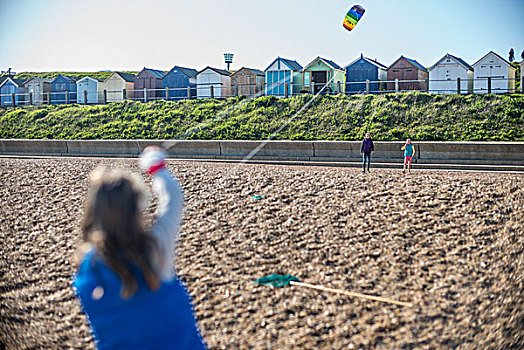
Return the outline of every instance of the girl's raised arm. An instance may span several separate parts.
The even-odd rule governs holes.
[[[165,167],[164,159],[166,153],[158,147],[147,147],[140,157],[140,167],[153,176],[153,189],[158,198],[158,214],[155,225],[153,227],[151,233],[157,240],[160,250],[162,262],[158,268],[161,275],[161,280],[170,280],[174,275],[174,255],[183,208],[184,202],[182,190],[178,182]]]

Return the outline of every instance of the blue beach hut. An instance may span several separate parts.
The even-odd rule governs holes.
[[[162,79],[164,89],[169,89],[168,96],[165,96],[166,92],[164,92],[164,97],[168,100],[177,100],[189,98],[196,98],[197,94],[197,75],[198,71],[195,69],[187,68],[178,66],[174,66]],[[187,90],[189,86],[190,90],[189,95]]]
[[[380,86],[380,82],[387,80],[387,66],[384,65],[375,60],[365,57],[361,53],[361,56],[349,64],[345,67],[346,73],[346,94],[354,94],[366,92],[366,80],[370,80],[369,87],[369,93],[378,93]]]
[[[303,67],[296,61],[278,57],[265,69],[265,82],[266,84],[265,95],[273,95],[281,97],[286,97],[286,86],[287,88],[287,96],[298,93],[303,89],[303,76],[302,71]]]
[[[66,91],[69,92],[69,103],[76,102],[77,82],[78,78],[64,75],[58,75],[51,83],[51,104],[64,104],[67,102],[66,95]]]
[[[25,93],[24,84],[25,80],[8,77],[0,84],[0,96],[1,105],[5,106],[6,105],[12,105],[13,101],[12,96],[13,92],[15,95],[15,104],[18,105],[25,101],[23,94]]]

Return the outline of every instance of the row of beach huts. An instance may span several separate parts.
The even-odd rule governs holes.
[[[87,76],[82,78],[60,75],[53,79],[34,77],[24,80],[5,75],[0,78],[0,100],[2,106],[75,103],[92,104],[114,102],[130,99],[146,102],[159,99],[171,100],[213,98],[220,98],[243,95],[252,96],[272,95],[286,97],[302,93],[356,94],[409,91],[416,90],[440,94],[503,93],[515,92],[516,67],[495,52],[490,51],[472,65],[453,55],[446,54],[428,69],[415,60],[402,56],[388,67],[362,55],[343,68],[331,60],[319,56],[304,67],[294,60],[277,57],[264,71],[245,67],[233,72],[211,67],[200,70],[176,66],[167,72],[144,67],[137,75],[115,71],[103,81]],[[519,64],[522,71],[524,61]]]

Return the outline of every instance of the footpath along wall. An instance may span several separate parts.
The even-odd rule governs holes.
[[[250,156],[251,161],[321,163],[348,163],[360,161],[360,141],[268,141],[176,140],[38,140],[16,139],[0,139],[0,155],[7,156],[78,156],[101,157],[137,157],[143,148],[149,145],[159,145],[167,150],[169,158],[211,160],[225,160],[238,161]],[[416,149],[415,164],[442,164],[508,166],[524,167],[524,142],[414,142]],[[400,149],[404,143],[399,141],[390,142],[376,141],[373,163],[397,163],[403,159],[403,153]]]

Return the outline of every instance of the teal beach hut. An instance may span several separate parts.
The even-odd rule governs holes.
[[[272,95],[280,97],[289,97],[300,92],[302,90],[303,86],[302,66],[296,61],[278,57],[265,69],[265,95]]]
[[[339,65],[332,61],[321,57],[317,57],[303,69],[303,75],[304,86],[303,91],[307,91],[313,93],[344,93],[345,87],[345,72]]]

